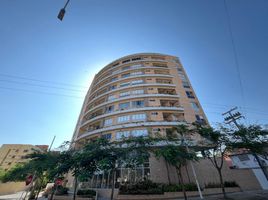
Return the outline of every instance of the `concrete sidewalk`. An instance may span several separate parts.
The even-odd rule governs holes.
[[[227,197],[231,200],[268,200],[268,190],[258,190],[256,191],[249,191],[239,192],[231,193],[227,194]],[[212,196],[208,196],[204,197],[204,200],[224,200],[223,195],[210,195]],[[194,198],[187,198],[190,200],[200,200],[199,196]],[[178,198],[177,200],[179,200]]]

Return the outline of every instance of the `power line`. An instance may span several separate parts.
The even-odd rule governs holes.
[[[231,41],[233,52],[235,63],[236,68],[238,76],[240,88],[241,95],[244,107],[245,107],[245,99],[243,87],[241,76],[240,67],[238,59],[237,51],[236,46],[234,40],[234,38],[231,24],[230,15],[227,4],[226,0],[223,0],[224,2],[225,11],[227,16],[227,20],[229,33],[230,35]]]
[[[15,91],[26,92],[31,93],[42,94],[54,96],[70,97],[72,98],[83,99],[83,97],[76,96],[64,94],[55,93],[45,92],[37,91],[33,90],[29,90],[17,88],[5,87],[0,86],[0,89]]]
[[[51,86],[47,85],[42,85],[31,83],[17,81],[11,80],[1,80],[0,78],[0,82],[5,82],[18,84],[22,84],[27,85],[40,87],[45,88],[50,88],[64,90],[76,92],[86,92],[85,90],[71,89],[64,87]]]
[[[73,84],[66,83],[62,82],[52,81],[43,80],[31,78],[26,77],[22,76],[13,75],[0,73],[0,76],[12,78],[19,79],[27,80],[31,81],[40,82],[52,84],[57,85],[63,85],[71,87],[82,88],[87,89],[87,87],[85,86]]]

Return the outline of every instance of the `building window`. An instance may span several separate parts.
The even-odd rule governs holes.
[[[204,116],[199,115],[195,115],[196,119],[196,121],[199,123],[203,123],[201,124],[205,123],[205,121],[203,117]]]
[[[114,105],[106,107],[106,113],[110,113],[114,111]]]
[[[112,134],[110,133],[106,134],[105,134],[101,136],[103,138],[109,140],[111,140],[112,136]]]
[[[121,132],[117,132],[116,135],[116,140],[119,140],[123,138],[128,138],[130,135],[130,131],[119,131]]]
[[[144,90],[135,90],[131,92],[133,93],[131,94],[135,95],[140,94],[144,94]]]
[[[182,81],[182,84],[184,88],[190,88],[190,84],[186,81]]]
[[[117,123],[122,123],[130,121],[130,115],[124,115],[126,116],[122,116],[118,117],[117,121],[119,122]]]
[[[199,111],[199,107],[197,103],[193,102],[191,102],[191,105],[193,109],[197,112]]]
[[[138,100],[140,101],[133,101],[132,103],[132,107],[136,108],[140,107],[144,107],[144,101]]]
[[[125,63],[130,62],[130,59],[122,61],[122,63]]]
[[[146,114],[144,113],[140,113],[142,114],[136,114],[132,115],[132,120],[135,121],[145,121],[146,119]]]
[[[134,80],[133,82],[132,80],[132,85],[142,84],[143,82],[143,80]]]
[[[130,85],[130,82],[124,82],[126,83],[122,83],[121,82],[120,87],[125,87]]]
[[[115,85],[113,85],[109,87],[109,90],[113,90],[116,89],[117,86]]]
[[[121,68],[123,69],[121,70],[126,70],[130,69],[130,66],[126,66]]]
[[[154,90],[154,88],[148,88],[148,90]]]
[[[131,68],[134,69],[142,67],[142,65],[140,64],[136,65],[132,65]]]
[[[132,58],[132,61],[141,60],[141,58],[139,57],[135,58]]]
[[[115,95],[111,95],[108,97],[108,101],[116,99]]]
[[[158,112],[152,112],[151,115],[158,115]]]
[[[193,92],[191,91],[186,91],[186,94],[188,98],[193,98],[194,99],[195,98]]]
[[[104,126],[108,126],[112,125],[113,121],[113,119],[106,119],[104,122]]]
[[[135,71],[137,72],[132,72],[131,75],[133,76],[138,75],[142,75],[144,73],[140,71]]]
[[[130,91],[126,91],[128,92],[122,92],[120,93],[120,97],[129,96],[130,95]]]
[[[126,73],[128,74],[122,74],[121,77],[123,78],[130,77],[130,73]]]
[[[119,105],[119,109],[122,110],[129,109],[130,105],[130,102],[125,102],[127,103],[120,103]]]
[[[113,77],[112,79],[111,77],[111,82],[118,80],[118,78],[117,77]]]
[[[131,136],[135,137],[144,136],[148,136],[148,130],[146,129],[140,129],[138,130],[132,130],[131,132]]]

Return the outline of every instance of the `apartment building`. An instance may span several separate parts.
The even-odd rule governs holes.
[[[122,137],[129,137],[154,135],[159,134],[166,135],[168,129],[179,124],[191,123],[196,121],[200,123],[208,123],[207,119],[184,69],[178,58],[173,56],[155,53],[141,53],[127,56],[114,61],[103,68],[94,78],[85,99],[73,137],[76,145],[87,143],[99,137],[103,137],[112,141],[122,139]],[[139,178],[147,176],[153,178],[160,168],[152,165],[155,161],[151,160],[135,172],[136,176],[139,174]],[[130,180],[132,175],[129,169],[121,169],[117,176],[119,182]],[[101,174],[95,177],[96,186],[101,183],[106,182],[110,175]],[[198,135],[194,135],[194,141],[199,142],[203,140]]]
[[[26,158],[26,156],[37,151],[47,151],[48,147],[48,145],[37,145],[19,144],[3,144],[0,149],[0,168],[6,171],[10,169],[16,165],[19,164],[27,162],[29,159]]]

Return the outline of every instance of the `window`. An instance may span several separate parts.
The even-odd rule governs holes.
[[[132,115],[132,120],[135,121],[145,121],[146,119],[146,114],[144,113],[140,113],[142,114],[136,114]]]
[[[142,75],[144,73],[141,71],[135,71],[137,72],[132,72],[131,75],[133,76],[138,75]]]
[[[126,91],[128,92],[122,92],[120,93],[120,97],[129,96],[130,95],[130,91]]]
[[[133,82],[132,80],[132,85],[140,84],[143,83],[143,80],[134,80]]]
[[[130,131],[119,131],[121,132],[117,132],[116,135],[116,140],[120,140],[120,139],[129,137],[130,135]]]
[[[130,69],[130,66],[126,66],[121,68],[123,69],[121,70],[126,70]]]
[[[111,77],[111,82],[118,80],[118,78],[117,77],[113,77],[112,79]]]
[[[101,136],[103,138],[109,140],[111,140],[112,136],[112,134],[110,133],[106,134],[105,134]]]
[[[122,63],[125,63],[130,62],[130,59],[122,61]]]
[[[106,107],[106,113],[110,113],[114,111],[114,105]]]
[[[124,87],[130,85],[130,82],[124,82],[126,83],[122,83],[121,82],[120,87]]]
[[[195,98],[193,92],[189,91],[186,91],[186,94],[188,98],[193,98],[194,99]]]
[[[186,81],[182,81],[182,84],[184,88],[190,88],[190,84]]]
[[[240,161],[245,161],[250,160],[249,156],[246,154],[241,154],[236,156],[238,157]]]
[[[191,102],[191,105],[193,109],[197,112],[199,111],[199,107],[197,103],[193,102]]]
[[[126,73],[128,74],[122,74],[121,77],[124,78],[131,76],[130,75],[130,73]]]
[[[199,115],[195,115],[196,119],[197,122],[200,123],[204,123],[205,121],[203,117],[204,116]]]
[[[116,89],[116,85],[113,85],[109,87],[109,90],[113,90]]]
[[[119,105],[119,109],[122,110],[128,109],[130,106],[130,102],[125,102],[127,103],[120,103]]]
[[[108,97],[108,101],[116,99],[115,95],[111,95]]]
[[[152,112],[151,115],[158,115],[158,112]]]
[[[112,119],[106,119],[104,122],[104,126],[108,126],[112,125],[113,121]]]
[[[126,116],[122,116],[118,117],[118,121],[117,119],[118,123],[122,123],[130,121],[130,115],[124,115]]]
[[[144,136],[148,136],[148,130],[146,129],[140,129],[138,130],[133,130],[131,131],[131,135],[134,137]]]
[[[140,101],[133,101],[132,103],[132,107],[136,108],[139,107],[144,107],[144,101],[138,100]]]
[[[133,69],[142,67],[142,65],[140,64],[136,65],[132,65],[131,68]]]
[[[154,88],[148,88],[148,90],[154,90]]]
[[[132,58],[132,61],[141,60],[141,58],[139,57],[135,58]]]
[[[136,95],[139,94],[144,94],[144,90],[135,90],[131,92],[133,93],[132,94]]]
[[[119,63],[115,63],[115,64],[112,65],[115,66],[119,65]]]

